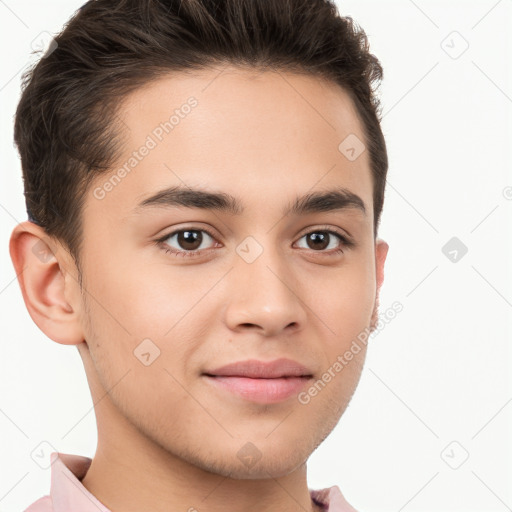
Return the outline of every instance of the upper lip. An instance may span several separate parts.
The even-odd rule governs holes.
[[[205,372],[206,375],[215,376],[234,376],[254,378],[268,378],[291,377],[311,377],[312,373],[309,369],[296,361],[285,358],[281,358],[276,360],[267,362],[254,359],[231,363],[215,369]]]

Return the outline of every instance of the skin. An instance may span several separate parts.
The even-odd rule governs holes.
[[[215,512],[228,508],[242,512],[319,510],[310,499],[307,483],[307,459],[338,423],[358,384],[366,354],[366,346],[307,404],[301,404],[295,396],[275,404],[259,404],[213,388],[200,373],[228,363],[253,358],[268,361],[287,356],[307,366],[317,379],[346,351],[360,332],[375,325],[388,245],[373,233],[372,183],[367,150],[351,162],[337,148],[351,132],[364,141],[362,128],[350,97],[338,85],[310,76],[271,70],[259,71],[231,67],[162,77],[127,96],[120,107],[125,145],[117,166],[122,166],[158,124],[193,95],[199,104],[101,201],[91,193],[113,173],[96,178],[86,199],[83,217],[84,244],[81,252],[84,290],[79,289],[76,267],[66,248],[30,221],[19,224],[12,233],[10,251],[28,311],[43,333],[60,344],[78,345],[95,405],[98,430],[98,449],[82,484],[113,512],[188,510]],[[168,186],[182,185],[233,194],[245,208],[243,215],[182,207],[152,208],[139,215],[132,211],[141,200]],[[364,199],[366,216],[354,209],[282,217],[281,210],[301,194],[342,186]],[[179,229],[211,229],[215,240],[203,232],[202,253],[190,258],[172,256],[154,241]],[[326,249],[308,245],[307,234],[327,228],[350,234],[356,246],[346,248],[333,234]],[[132,353],[146,337],[159,347],[161,355],[147,367]],[[249,265],[235,249],[249,235],[264,249],[258,258]],[[236,453],[250,441],[262,456],[251,468],[242,463]],[[48,258],[37,258],[32,249],[36,243],[48,249]],[[167,246],[185,252],[175,236],[167,241]]]

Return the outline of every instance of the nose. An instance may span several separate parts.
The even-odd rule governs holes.
[[[276,249],[265,247],[259,256],[253,261],[236,256],[234,268],[229,274],[229,283],[226,291],[228,297],[226,306],[224,310],[226,325],[235,332],[247,329],[258,331],[265,336],[276,336],[293,333],[304,328],[307,315],[307,306],[302,296],[304,291],[304,280],[299,279],[297,273],[300,269],[294,269],[285,259],[290,257]]]

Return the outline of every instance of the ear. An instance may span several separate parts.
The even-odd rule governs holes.
[[[62,344],[79,344],[84,340],[80,320],[81,297],[76,266],[66,250],[47,235],[43,228],[29,221],[17,225],[11,234],[9,250],[26,307],[31,317],[38,327],[52,340]]]
[[[376,294],[374,310],[373,310],[371,322],[371,333],[375,330],[378,320],[379,297],[380,289],[383,283],[384,279],[384,266],[387,255],[389,249],[389,245],[385,241],[381,239],[377,239],[375,243],[375,253],[376,275]]]

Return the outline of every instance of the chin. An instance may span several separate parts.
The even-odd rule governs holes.
[[[233,479],[242,480],[263,480],[271,478],[280,478],[288,475],[304,464],[305,461],[296,462],[296,461],[285,462],[276,458],[273,460],[267,460],[265,463],[262,459],[256,463],[253,467],[244,467],[243,464],[238,465],[223,476],[228,476]]]

